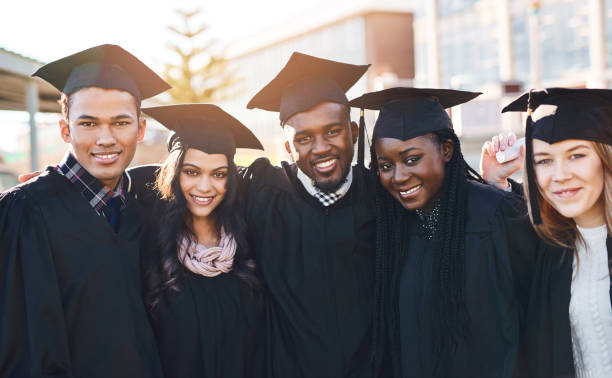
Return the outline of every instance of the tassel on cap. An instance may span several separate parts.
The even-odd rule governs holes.
[[[532,95],[533,89],[529,92],[529,96],[527,106],[527,110],[528,116],[526,122],[525,136],[526,144],[526,168],[529,188],[529,201],[533,223],[537,225],[542,223],[538,198],[538,189],[534,170],[533,155],[533,123],[532,114],[533,110]]]
[[[365,140],[365,128],[364,109],[365,108],[361,107],[360,112],[359,128],[358,141],[358,149],[357,164],[365,168],[364,158]]]

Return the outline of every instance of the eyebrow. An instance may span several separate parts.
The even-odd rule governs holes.
[[[404,150],[399,152],[399,155],[401,155],[405,154],[414,150],[419,150],[419,147],[410,147]],[[379,156],[378,155],[377,160],[389,160],[389,159],[383,156]]]
[[[588,148],[588,146],[583,144],[576,146],[571,148],[566,151],[566,152],[570,152],[581,148]]]
[[[402,155],[406,153],[411,152],[414,150],[418,150],[420,148],[418,147],[410,147],[400,152],[399,154]]]
[[[322,127],[328,128],[336,126],[342,126],[343,124],[343,122],[341,121],[335,121],[337,122],[333,122],[325,125]]]
[[[83,115],[81,115],[76,119],[81,120],[99,120],[99,118],[97,117],[85,114]],[[127,114],[122,114],[115,116],[111,117],[111,120],[125,119],[126,118],[133,119],[133,117],[131,115]]]
[[[340,121],[336,121],[328,124],[323,125],[322,127],[326,129],[337,126],[342,126],[344,122]],[[298,131],[300,132],[296,132],[295,136],[301,135],[302,134],[310,134],[310,132],[308,131]],[[293,127],[294,126],[288,125],[289,126]]]
[[[111,117],[111,120],[115,120],[127,118],[132,119],[134,118],[131,115],[127,114],[122,114],[115,116]]]
[[[590,148],[586,145],[582,144],[581,145],[575,146],[565,151],[565,153],[574,151],[581,148]],[[548,152],[539,152],[533,154],[534,157],[539,156],[547,156],[551,154]]]
[[[199,170],[201,169],[200,167],[195,164],[187,162],[183,162],[182,168],[186,166],[190,166]],[[215,168],[211,171],[215,171],[223,169],[229,169],[229,167],[224,165],[225,166],[220,166],[216,168]]]
[[[93,116],[87,115],[82,115],[77,118],[79,120],[98,120],[98,118]]]

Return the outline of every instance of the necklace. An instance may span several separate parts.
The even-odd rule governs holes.
[[[440,202],[441,201],[437,200],[432,210],[428,212],[419,209],[415,210],[415,211],[421,221],[421,230],[426,240],[432,240],[435,236],[438,226],[440,214]]]

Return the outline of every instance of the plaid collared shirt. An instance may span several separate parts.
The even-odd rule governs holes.
[[[64,176],[78,188],[80,192],[99,215],[103,215],[102,210],[108,203],[109,200],[113,197],[119,196],[121,200],[121,205],[120,210],[124,209],[126,205],[127,179],[123,173],[114,191],[105,186],[97,179],[87,172],[69,152],[56,169],[56,171]]]
[[[316,186],[313,180],[308,177],[305,173],[298,168],[297,177],[299,179],[306,190],[310,195],[315,197],[323,206],[328,207],[332,205],[345,196],[351,187],[353,176],[351,167],[348,174],[343,183],[335,192],[327,192],[323,191]]]

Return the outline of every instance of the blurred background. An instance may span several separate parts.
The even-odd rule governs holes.
[[[477,169],[482,142],[504,130],[522,134],[523,120],[520,114],[499,114],[503,106],[525,90],[552,86],[610,88],[612,80],[612,0],[338,0],[334,1],[308,0],[211,1],[207,0],[92,1],[76,0],[36,1],[22,0],[0,4],[0,190],[15,184],[15,175],[42,168],[61,159],[68,146],[59,137],[59,95],[55,88],[29,75],[45,63],[93,46],[105,43],[119,44],[151,67],[173,85],[173,90],[145,102],[144,106],[190,102],[214,102],[243,122],[263,141],[265,153],[238,151],[237,162],[244,165],[263,155],[276,163],[287,158],[283,147],[284,137],[279,126],[278,113],[246,109],[247,101],[276,75],[294,51],[355,64],[372,63],[370,70],[347,94],[351,99],[365,92],[398,86],[451,88],[484,92],[478,99],[450,110],[456,132],[461,136],[464,153],[469,163]],[[167,130],[149,119],[146,139],[140,144],[133,165],[164,160]],[[369,111],[366,120],[370,135],[376,114]],[[359,111],[353,110],[352,117],[357,122]]]

